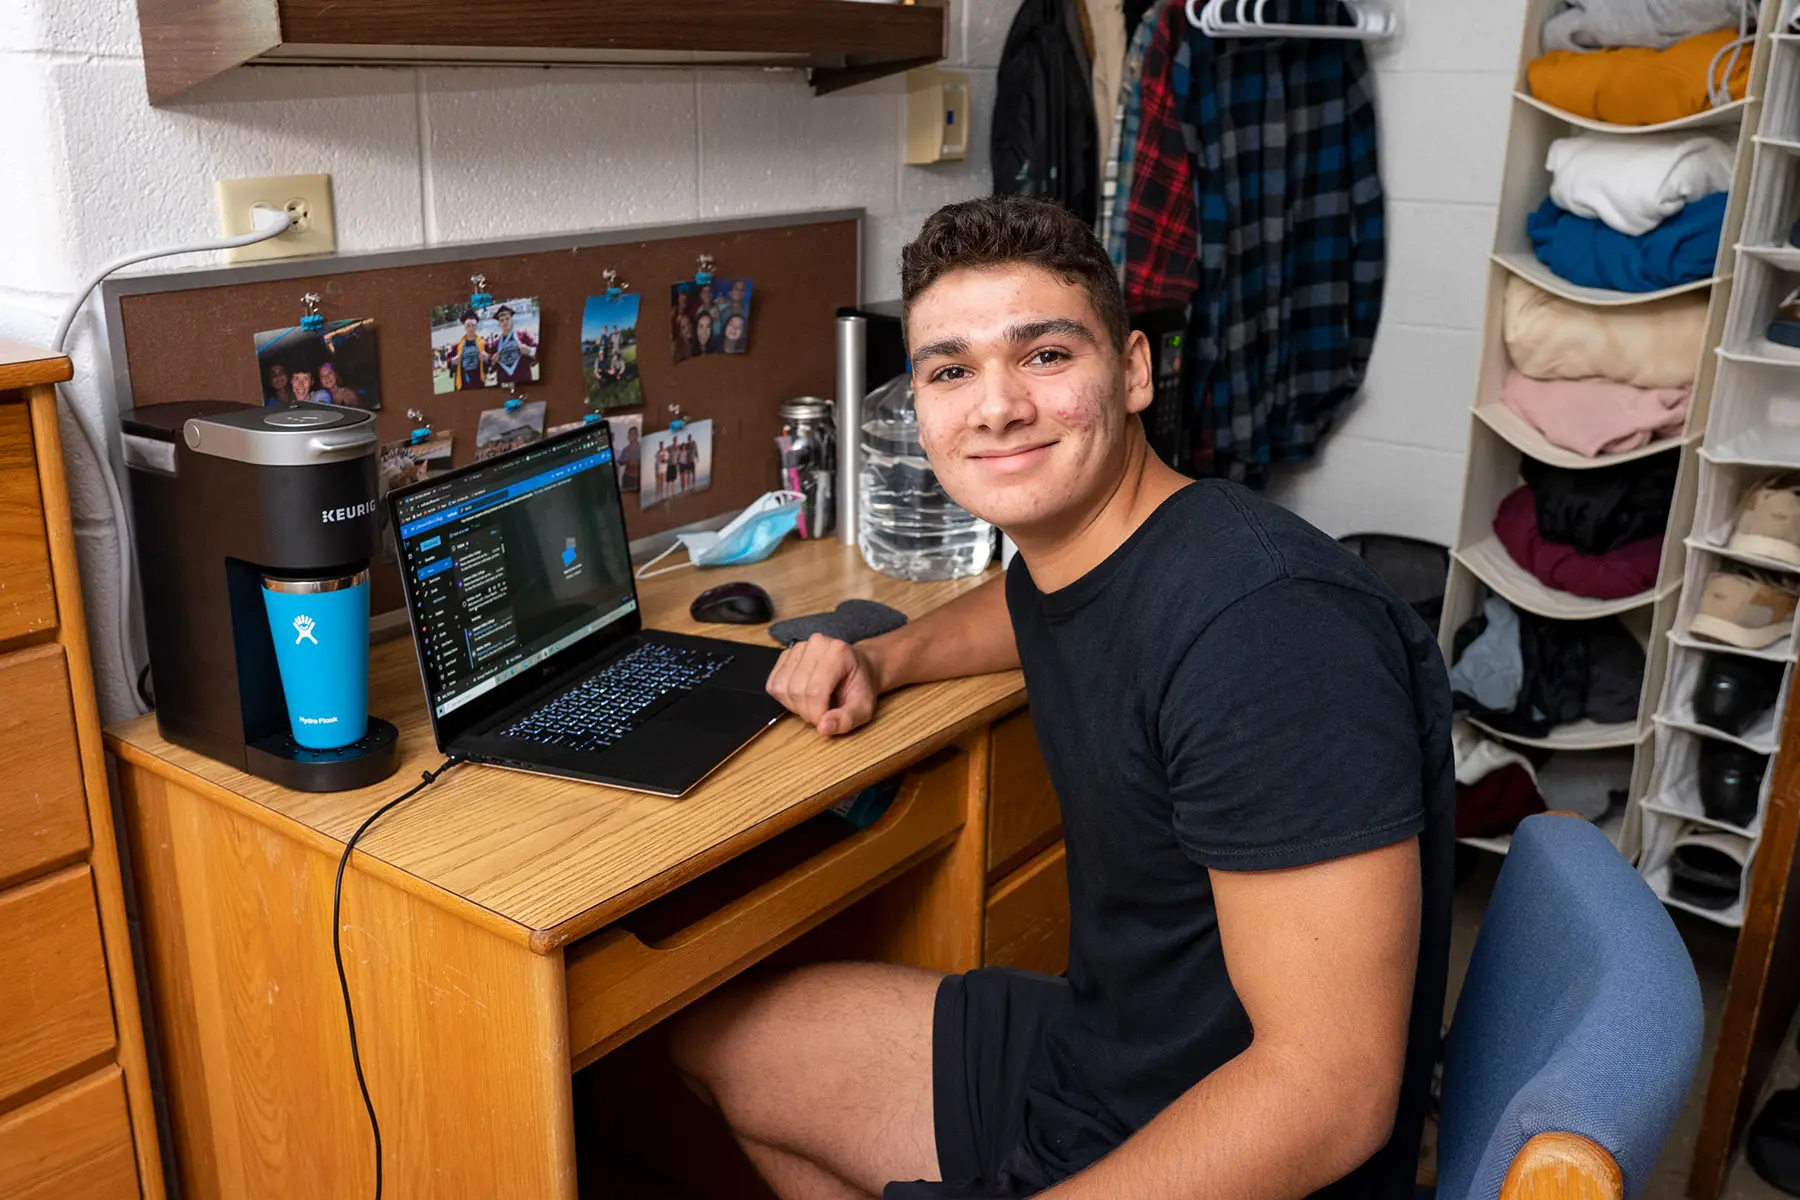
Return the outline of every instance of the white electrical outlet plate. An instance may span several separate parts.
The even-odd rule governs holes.
[[[286,210],[294,219],[294,226],[278,237],[224,252],[227,262],[236,263],[326,253],[337,249],[330,175],[308,175],[220,180],[215,183],[221,232],[230,237],[255,231],[255,209]]]

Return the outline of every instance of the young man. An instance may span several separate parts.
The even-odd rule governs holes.
[[[454,390],[468,390],[486,387],[485,373],[490,357],[483,340],[478,333],[479,315],[472,309],[465,309],[460,318],[464,333],[444,350],[444,360],[451,373]]]
[[[1104,249],[1074,216],[1046,201],[994,196],[941,209],[903,252],[902,285],[921,439],[940,480],[958,502],[1008,532],[1020,549],[1008,575],[893,633],[852,647],[819,636],[784,653],[768,689],[828,737],[869,721],[881,692],[923,681],[1023,665],[1036,734],[1061,804],[1069,886],[1070,954],[1066,979],[993,968],[955,977],[879,964],[834,964],[748,980],[695,1006],[673,1030],[676,1064],[718,1107],[773,1188],[785,1198],[871,1196],[893,1180],[948,1181],[891,1188],[887,1195],[1103,1197],[1409,1197],[1442,1011],[1447,956],[1453,785],[1446,674],[1431,632],[1365,565],[1302,520],[1232,484],[1185,480],[1150,454],[1139,418],[1154,387],[1148,342],[1129,329],[1118,282]]]
[[[528,331],[514,329],[515,311],[503,304],[493,313],[499,328],[498,333],[488,340],[486,347],[489,356],[496,364],[496,381],[498,385],[529,383],[533,380],[538,348],[536,340]]]

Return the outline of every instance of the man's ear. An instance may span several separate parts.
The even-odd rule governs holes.
[[[1129,334],[1122,353],[1126,385],[1127,411],[1131,413],[1141,413],[1149,407],[1154,395],[1154,378],[1150,343],[1143,331],[1133,330]]]

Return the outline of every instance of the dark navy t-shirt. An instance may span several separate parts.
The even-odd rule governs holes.
[[[1323,1194],[1334,1197],[1410,1195],[1442,1014],[1448,949],[1454,790],[1449,684],[1433,633],[1362,561],[1303,520],[1234,484],[1205,480],[1171,496],[1112,556],[1065,589],[1040,593],[1022,557],[1011,564],[1006,589],[1038,741],[1061,804],[1069,880],[1071,1012],[1052,1029],[1030,1079],[1023,1149],[1056,1181],[1097,1160],[1251,1042],[1252,1027],[1227,974],[1208,870],[1249,871],[1302,866],[1420,837],[1423,905],[1418,965],[1402,1097],[1391,1141],[1372,1160]]]

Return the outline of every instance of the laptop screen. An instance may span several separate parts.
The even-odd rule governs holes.
[[[514,680],[535,682],[558,669],[550,660],[566,653],[568,662],[582,657],[585,643],[604,633],[635,632],[637,603],[608,432],[603,422],[400,493],[393,498],[393,519],[419,658],[434,719],[441,718],[486,695],[499,702],[511,696],[494,694]]]

